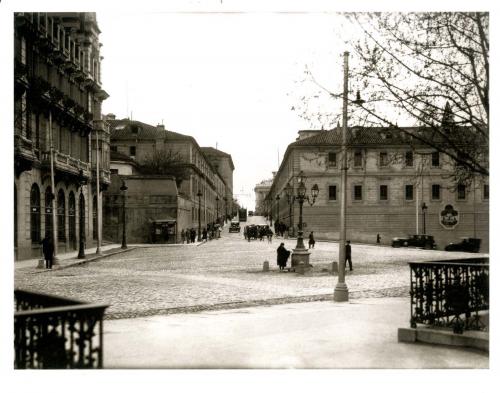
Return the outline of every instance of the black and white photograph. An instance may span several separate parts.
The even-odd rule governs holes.
[[[241,0],[112,2],[1,1],[2,61],[3,196],[2,345],[2,368],[13,382],[24,380],[17,392],[40,379],[55,378],[55,385],[39,385],[42,392],[74,387],[77,392],[96,378],[144,378],[148,369],[163,385],[161,391],[181,391],[179,384],[195,384],[194,391],[215,389],[215,384],[196,385],[196,379],[227,375],[233,390],[252,391],[257,378],[260,390],[275,390],[278,379],[286,390],[355,389],[358,384],[373,391],[437,391],[424,384],[426,378],[456,391],[490,391],[483,383],[492,380],[496,365],[490,362],[490,289],[489,256],[495,249],[494,214],[490,221],[490,154],[494,168],[495,150],[490,152],[490,67],[490,20],[497,15],[487,2],[402,4],[359,2],[336,4],[324,1],[245,1]],[[322,382],[294,386],[297,375]],[[384,385],[397,374],[393,387]]]

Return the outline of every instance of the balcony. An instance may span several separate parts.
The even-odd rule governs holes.
[[[56,151],[54,153],[54,170],[60,172],[64,173],[68,175],[78,176],[81,170],[84,177],[88,179],[90,176],[90,163],[82,161],[69,155]],[[42,152],[42,166],[50,169],[50,152]]]
[[[80,369],[103,368],[103,317],[107,305],[95,305],[81,302],[76,300],[20,290],[15,290],[14,339],[15,356],[14,367],[18,369]]]

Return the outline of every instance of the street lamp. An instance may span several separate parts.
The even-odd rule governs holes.
[[[202,239],[201,238],[201,198],[202,194],[200,189],[197,194],[198,198],[198,204],[199,202],[198,209],[198,240],[200,243]]]
[[[425,236],[426,232],[426,223],[425,219],[426,215],[426,212],[428,208],[424,201],[421,206],[421,208],[423,216],[423,233]]]
[[[216,196],[216,223],[219,224],[219,207],[218,209],[219,198],[220,197]]]
[[[275,225],[279,224],[279,205],[280,195],[278,194],[277,193],[276,198],[277,203],[276,216]]]
[[[298,184],[297,195],[291,197],[299,202],[299,218],[297,242],[296,247],[293,251],[292,258],[292,267],[296,267],[302,262],[306,268],[309,266],[309,251],[305,248],[303,240],[303,205],[304,201],[308,202],[310,206],[314,205],[316,199],[319,193],[319,187],[315,183],[311,189],[311,198],[306,195],[307,191],[305,184],[306,178],[302,170],[297,177]]]
[[[341,177],[341,200],[340,223],[339,250],[338,275],[338,281],[334,290],[334,301],[348,301],[348,289],[345,280],[346,243],[346,221],[347,185],[347,172],[348,168],[347,163],[347,125],[348,115],[347,111],[348,103],[348,64],[349,52],[345,51],[344,54],[344,73],[343,96],[343,115],[342,138],[342,154]],[[357,105],[362,105],[365,101],[361,99],[359,91],[358,91],[354,103]]]
[[[285,188],[285,193],[289,207],[289,223],[288,230],[289,236],[291,230],[293,234],[292,221],[292,215],[293,195],[293,188],[291,184],[287,182],[287,186]]]
[[[120,188],[120,190],[122,193],[122,243],[121,248],[123,249],[127,249],[126,228],[126,190],[127,192],[128,188],[126,185],[124,180],[122,180],[122,184]]]
[[[80,214],[79,233],[79,250],[77,258],[81,259],[85,259],[85,250],[84,252],[85,246],[85,218],[83,190],[83,186],[87,183],[85,178],[83,174],[83,170],[79,170],[79,176],[78,180],[80,187],[79,210]]]
[[[228,213],[227,212],[227,197],[223,197],[225,208],[225,214],[224,223],[228,222],[227,221],[227,217]]]

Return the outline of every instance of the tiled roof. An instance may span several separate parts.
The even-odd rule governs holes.
[[[224,157],[229,158],[230,164],[233,170],[235,169],[234,166],[231,155],[227,153],[212,147],[200,147],[201,150],[206,157],[215,156],[220,156]]]
[[[406,145],[410,143],[418,143],[418,140],[413,140],[401,130],[378,127],[352,127],[348,129],[347,142],[350,145]],[[342,132],[341,128],[336,128],[332,130],[320,131],[315,135],[297,141],[289,145],[289,147],[308,146],[335,145],[341,145],[342,141]],[[415,134],[422,131],[422,128],[416,127],[404,127],[404,130]],[[424,131],[430,133],[430,129]]]
[[[107,120],[110,125],[111,133],[111,139],[115,140],[138,139],[181,139],[194,141],[194,139],[190,136],[171,131],[165,130],[139,121],[124,119],[120,120]],[[132,126],[138,126],[138,133],[132,133]]]

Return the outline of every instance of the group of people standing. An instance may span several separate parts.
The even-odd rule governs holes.
[[[202,229],[201,233],[202,241],[206,241],[211,240],[216,238],[220,238],[220,235],[222,230],[220,225],[210,224],[210,222],[207,226]],[[185,241],[187,244],[196,242],[196,238],[197,232],[195,228],[189,228],[187,230],[182,229],[181,234],[181,240],[184,245]]]
[[[288,236],[288,226],[284,223],[279,221],[275,221],[274,226],[276,236],[280,236],[283,237]]]

